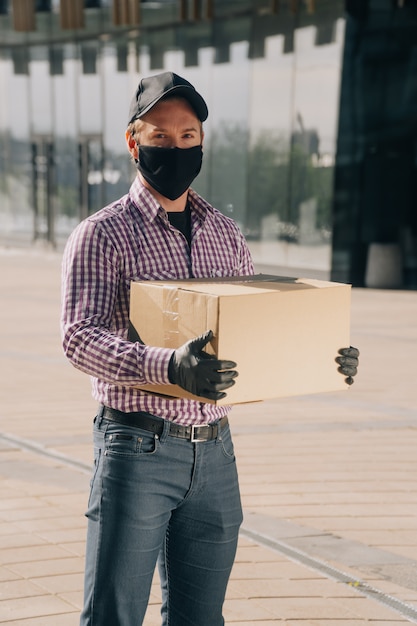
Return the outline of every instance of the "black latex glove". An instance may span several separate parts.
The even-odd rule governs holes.
[[[354,381],[353,378],[357,373],[357,370],[359,362],[359,350],[351,346],[351,347],[339,349],[339,353],[341,356],[336,357],[336,361],[340,366],[338,369],[339,372],[348,377],[344,380],[348,385],[352,385]]]
[[[214,400],[223,399],[226,395],[225,390],[235,384],[234,378],[239,374],[233,369],[237,366],[234,361],[219,360],[203,351],[204,346],[213,338],[213,331],[208,331],[204,334],[189,341],[179,348],[175,350],[171,358],[168,371],[170,382],[178,385],[192,394]]]

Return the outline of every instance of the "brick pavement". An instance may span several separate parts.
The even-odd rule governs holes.
[[[227,625],[351,626],[368,623],[391,626],[417,620],[417,594],[416,385],[412,366],[417,349],[417,292],[353,290],[352,317],[352,343],[361,349],[361,371],[354,385],[348,392],[278,400],[235,407],[231,415],[241,481],[245,520],[225,607]],[[76,626],[81,605],[85,527],[84,511],[87,499],[91,454],[90,427],[96,404],[91,400],[88,378],[67,364],[59,346],[59,255],[33,251],[4,251],[0,251],[0,372],[0,624],[20,626]],[[145,626],[159,626],[159,591],[156,579]]]

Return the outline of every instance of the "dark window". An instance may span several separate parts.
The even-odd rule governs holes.
[[[120,43],[122,44],[117,44],[117,71],[120,72],[127,72],[128,67],[127,66],[128,47],[126,44]]]
[[[97,74],[96,64],[97,66],[97,49],[85,46],[81,46],[81,56],[82,60],[83,74]]]
[[[336,22],[330,22],[332,21],[322,23],[317,26],[315,41],[315,45],[319,46],[322,45],[327,45],[335,42],[336,38]]]
[[[64,55],[63,48],[49,48],[49,52],[50,76],[57,75],[63,75],[64,71],[63,67]]]
[[[38,12],[50,12],[51,10],[51,0],[36,0],[35,7],[35,11]]]
[[[29,57],[28,48],[12,48],[11,53],[15,75],[29,75]]]

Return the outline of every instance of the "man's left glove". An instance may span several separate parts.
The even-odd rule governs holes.
[[[351,346],[351,347],[339,349],[339,353],[341,356],[337,356],[335,360],[339,365],[338,371],[346,377],[345,381],[348,385],[352,385],[354,381],[353,378],[357,373],[358,366],[359,362],[359,350]]]

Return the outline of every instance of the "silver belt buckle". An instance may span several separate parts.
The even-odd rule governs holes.
[[[191,442],[194,443],[203,442],[207,440],[206,438],[200,439],[202,438],[198,438],[198,431],[197,429],[208,425],[192,425],[191,428]]]

